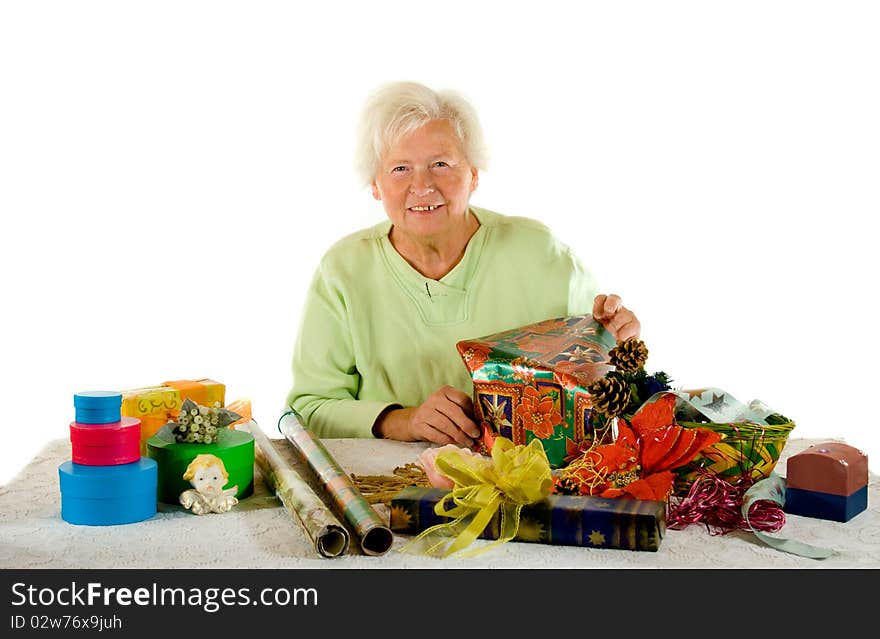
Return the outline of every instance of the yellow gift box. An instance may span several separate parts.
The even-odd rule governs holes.
[[[121,415],[139,419],[141,423],[140,441],[141,453],[143,456],[146,451],[146,440],[157,432],[165,423],[176,418],[182,405],[181,393],[178,389],[165,386],[155,386],[122,391],[122,398]]]
[[[175,417],[183,404],[179,389],[166,386],[156,386],[122,391],[122,415],[139,418],[159,413],[168,413]]]
[[[225,384],[208,379],[198,380],[177,380],[164,382],[159,386],[146,387],[122,391],[123,398],[120,415],[138,418],[141,422],[140,442],[142,455],[146,455],[146,441],[151,437],[169,421],[174,421],[177,417],[184,400],[189,399],[198,404],[211,407],[214,402],[219,402],[220,406],[224,406],[225,396]]]

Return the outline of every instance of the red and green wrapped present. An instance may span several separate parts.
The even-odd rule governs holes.
[[[456,347],[472,377],[474,386],[474,410],[488,437],[500,435],[509,439],[515,444],[525,444],[539,438],[552,468],[560,468],[578,452],[584,442],[603,440],[611,435],[610,429],[592,415],[591,397],[586,387],[612,370],[608,355],[615,344],[614,336],[589,314],[548,320],[480,338],[461,341]]]
[[[522,507],[515,541],[597,548],[624,549],[642,551],[658,551],[666,527],[666,502],[622,498],[610,499],[595,497],[551,494],[543,500]],[[392,532],[415,535],[452,519],[436,514],[434,506],[450,493],[445,489],[417,487],[403,488],[391,501],[390,524]],[[497,511],[480,535],[479,539],[498,539],[501,532],[501,512]]]

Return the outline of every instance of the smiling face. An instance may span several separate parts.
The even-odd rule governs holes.
[[[373,197],[382,201],[385,210],[393,225],[393,234],[403,234],[407,240],[419,243],[440,242],[461,233],[467,222],[467,209],[470,195],[478,185],[478,171],[467,162],[453,126],[448,120],[434,120],[403,137],[384,154],[372,186]]]
[[[204,494],[211,495],[220,494],[227,480],[224,476],[223,470],[219,465],[213,464],[212,465],[200,467],[195,472],[190,482],[197,491]]]

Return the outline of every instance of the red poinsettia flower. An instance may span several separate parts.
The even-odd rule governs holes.
[[[720,441],[722,436],[718,433],[707,429],[697,428],[685,428],[675,423],[674,414],[676,396],[670,393],[662,396],[654,402],[644,405],[632,418],[632,428],[642,442],[642,462],[643,472],[649,473],[680,468],[695,458],[698,453]]]
[[[565,441],[566,451],[564,459],[564,463],[567,464],[575,459],[580,457],[588,450],[591,445],[591,440],[584,440],[577,442],[568,437],[565,437]]]
[[[566,371],[554,371],[554,380],[564,389],[570,392],[574,391],[578,388],[579,384],[576,378],[571,374]]]
[[[549,396],[542,396],[534,387],[525,386],[520,403],[515,410],[516,415],[520,418],[524,429],[533,432],[535,436],[541,439],[546,439],[552,436],[555,426],[563,421],[560,412],[556,410],[553,398]]]
[[[625,497],[647,500],[665,501],[671,494],[675,477],[674,470],[689,463],[698,453],[721,439],[720,434],[704,429],[686,429],[674,422],[675,396],[670,394],[649,405],[644,406],[633,418],[632,428],[624,419],[618,419],[618,437],[614,443],[590,448],[566,467],[558,481],[577,486],[580,493],[610,498]]]
[[[567,376],[571,375],[584,365],[582,362],[564,360],[554,364],[554,372],[560,374]]]
[[[535,368],[541,365],[531,361],[524,357],[517,357],[510,361],[510,365],[513,379],[518,381],[528,386],[533,383],[535,374]]]
[[[570,327],[564,319],[560,318],[553,318],[539,322],[534,328],[534,332],[549,333],[562,333],[571,330]]]
[[[489,347],[483,345],[471,344],[460,354],[466,366],[470,372],[474,372],[480,369],[488,361]]]

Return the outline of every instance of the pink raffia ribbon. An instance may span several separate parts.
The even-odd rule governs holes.
[[[667,517],[667,528],[681,530],[694,523],[702,523],[712,535],[722,535],[740,529],[752,532],[759,540],[777,550],[812,559],[823,559],[837,555],[835,550],[814,546],[795,540],[769,536],[765,532],[775,532],[781,529],[785,523],[785,479],[774,474],[757,482],[746,476],[732,484],[721,479],[710,471],[703,469],[685,497],[675,501],[671,500]]]
[[[670,508],[667,517],[667,527],[674,530],[681,530],[692,524],[703,524],[711,535],[724,535],[736,530],[775,532],[781,529],[785,523],[785,514],[780,505],[768,500],[759,500],[750,505],[747,521],[742,512],[743,496],[755,482],[746,475],[733,484],[725,481],[712,472],[703,469],[685,497],[675,500],[670,500]]]

